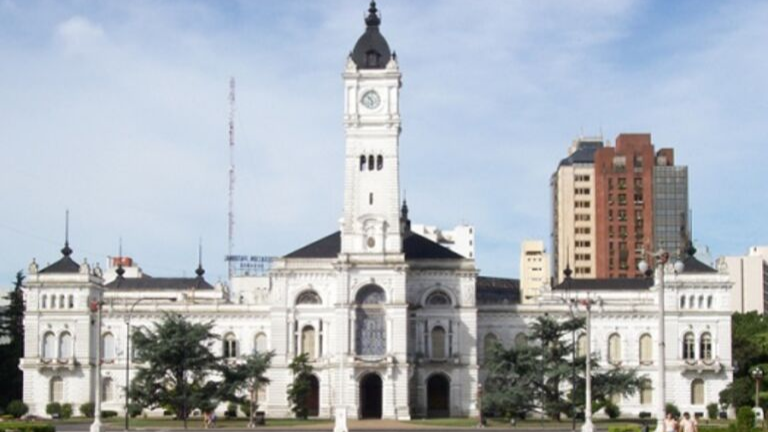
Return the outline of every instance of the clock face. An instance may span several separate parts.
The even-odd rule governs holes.
[[[369,237],[367,240],[367,245],[369,248],[373,248],[375,245],[375,240],[373,237]]]
[[[361,102],[366,108],[370,109],[374,109],[378,107],[381,101],[380,97],[377,92],[373,90],[369,90],[363,94],[362,99],[361,97]]]

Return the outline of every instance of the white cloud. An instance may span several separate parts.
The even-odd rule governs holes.
[[[99,25],[82,16],[72,16],[56,26],[54,37],[67,54],[86,54],[100,47],[105,42],[105,36],[103,28]]]

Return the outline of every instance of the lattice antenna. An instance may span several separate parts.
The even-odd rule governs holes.
[[[233,262],[231,258],[233,254],[234,240],[234,227],[235,223],[234,214],[234,199],[235,177],[234,149],[235,147],[235,128],[234,124],[235,112],[235,78],[231,76],[229,86],[229,104],[230,104],[228,137],[229,137],[229,185],[228,218],[228,255],[227,259],[228,265],[228,275],[231,280],[233,273]]]

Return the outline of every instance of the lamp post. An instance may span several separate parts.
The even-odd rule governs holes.
[[[133,302],[127,312],[125,317],[126,329],[126,343],[125,382],[125,397],[124,430],[129,431],[129,408],[130,368],[131,355],[130,352],[130,340],[131,336],[130,329],[130,325],[131,317],[136,306],[143,301],[150,300],[167,300],[173,302],[177,301],[175,297],[157,298],[143,297],[145,298],[140,298]]]
[[[591,314],[592,306],[596,304],[602,305],[603,299],[599,298],[588,298],[581,300],[577,303],[584,307],[586,311],[586,339],[585,384],[586,389],[585,402],[585,420],[581,430],[584,432],[594,432],[594,425],[592,421],[592,400],[591,377]]]
[[[759,397],[760,383],[764,375],[764,371],[760,367],[756,367],[751,370],[750,374],[755,382],[755,409],[759,409],[760,405],[759,404]]]
[[[670,254],[662,249],[650,255],[656,260],[656,267],[659,279],[658,294],[659,311],[658,318],[658,347],[657,351],[658,365],[658,389],[659,387],[657,406],[657,432],[664,432],[665,410],[666,399],[665,384],[665,376],[666,372],[665,363],[665,299],[664,295],[665,281],[665,268],[670,258]],[[647,277],[653,276],[653,271],[649,263],[643,260],[638,265],[638,269]],[[684,268],[683,262],[678,260],[674,264],[674,269],[676,273],[681,273]]]
[[[485,421],[483,415],[482,397],[483,397],[483,383],[478,383],[477,390],[478,410],[478,414],[479,422],[478,427],[481,428],[485,427]]]
[[[576,372],[576,339],[575,335],[577,330],[573,327],[571,333],[572,339],[572,354],[571,377],[571,408],[572,428],[572,432],[576,432],[576,411],[575,394]],[[568,263],[564,271],[563,270],[569,296],[570,298],[571,279],[572,271]],[[569,311],[571,319],[575,319],[575,314],[573,308],[574,306],[573,299],[569,298],[568,300],[569,306]]]
[[[101,375],[101,326],[103,301],[99,299],[97,300],[91,300],[89,305],[91,313],[97,313],[96,322],[96,330],[97,336],[96,340],[95,359],[96,373],[95,371],[96,385],[95,392],[94,415],[94,420],[90,427],[90,432],[102,432],[104,428],[101,422],[101,392],[102,388]]]

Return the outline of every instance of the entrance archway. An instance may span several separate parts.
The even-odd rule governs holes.
[[[313,375],[309,378],[310,390],[307,399],[308,416],[315,417],[319,415],[319,395],[320,391],[318,378]]]
[[[442,373],[438,373],[431,376],[427,381],[427,416],[431,418],[450,417],[450,383],[448,378]]]
[[[377,373],[369,373],[360,380],[360,413],[362,419],[380,419],[382,416],[382,379]]]

